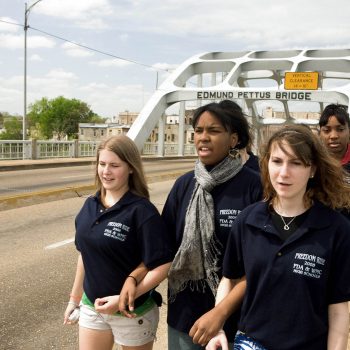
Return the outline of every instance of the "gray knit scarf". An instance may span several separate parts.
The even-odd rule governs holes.
[[[206,283],[208,284],[215,297],[219,282],[219,278],[217,272],[220,268],[217,264],[221,253],[222,245],[217,238],[215,234],[214,209],[214,204],[211,192],[214,187],[227,181],[234,176],[241,170],[242,166],[241,157],[233,157],[229,155],[209,172],[198,159],[195,165],[195,175],[196,183],[186,213],[183,237],[181,244],[172,263],[168,276],[169,290],[169,298],[171,302],[176,298],[176,294],[185,289],[187,285],[193,290],[205,291]]]

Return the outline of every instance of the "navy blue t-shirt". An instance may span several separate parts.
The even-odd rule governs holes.
[[[234,280],[245,275],[247,279],[247,287],[241,311],[239,329],[270,350],[326,350],[328,331],[328,305],[350,301],[350,224],[341,214],[328,208],[319,202],[315,202],[302,224],[286,241],[282,240],[273,224],[267,203],[260,202],[252,205],[242,212],[231,229],[223,264],[223,276]]]
[[[235,176],[226,182],[215,187],[211,193],[214,201],[215,219],[215,234],[221,243],[224,251],[225,248],[230,228],[235,219],[244,208],[262,198],[262,190],[259,174],[248,168],[244,167]],[[182,332],[188,333],[190,329],[198,318],[215,306],[215,298],[208,285],[205,293],[188,287],[176,295],[175,301],[168,303],[168,315],[167,319],[169,326]],[[177,251],[182,241],[186,211],[195,185],[194,170],[177,179],[166,201],[162,214],[165,223],[171,237],[173,252]],[[232,332],[237,328],[238,316],[238,312],[230,317],[224,326],[226,330]],[[222,267],[223,256],[224,252],[222,250],[218,265]],[[223,277],[221,269],[218,272],[219,278]],[[230,341],[233,341],[233,337],[230,337]]]
[[[89,299],[94,302],[96,298],[119,294],[127,277],[142,261],[150,270],[172,260],[172,255],[165,226],[156,207],[147,199],[136,195],[128,191],[115,205],[107,209],[102,206],[98,196],[89,197],[78,214],[75,221],[76,229],[75,243],[82,256],[85,271],[84,284],[84,291]]]

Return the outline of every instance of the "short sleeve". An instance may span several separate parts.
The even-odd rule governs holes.
[[[329,304],[342,303],[340,302],[350,301],[350,223],[346,218],[341,217],[341,224],[336,236],[334,239],[334,249],[332,253],[332,260],[330,268],[330,280],[328,285],[329,297]]]
[[[245,274],[243,255],[242,236],[244,232],[242,229],[244,218],[244,214],[241,213],[234,222],[230,230],[227,244],[224,255],[223,268],[223,276],[230,279],[242,278]]]
[[[150,269],[156,268],[161,265],[172,261],[172,255],[170,247],[169,236],[164,223],[159,213],[157,211],[139,226],[138,231],[138,238],[139,244],[141,248],[142,260],[146,266]]]

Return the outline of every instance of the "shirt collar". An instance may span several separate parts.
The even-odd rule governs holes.
[[[310,208],[310,212],[302,225],[307,229],[314,228],[320,229],[328,226],[332,225],[332,220],[330,216],[326,212],[330,209],[320,202],[315,199],[314,205]],[[247,216],[246,223],[255,227],[266,229],[272,226],[272,223],[267,202],[259,202],[255,207]]]
[[[118,202],[111,207],[111,208],[116,209],[114,208],[119,208],[124,205],[127,205],[131,203],[135,202],[141,199],[142,198],[129,191],[127,191]],[[95,201],[101,204],[101,193],[99,190],[93,197]]]

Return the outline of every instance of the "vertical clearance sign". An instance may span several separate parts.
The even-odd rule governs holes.
[[[284,87],[285,90],[317,90],[318,88],[318,72],[286,72],[285,74]]]

